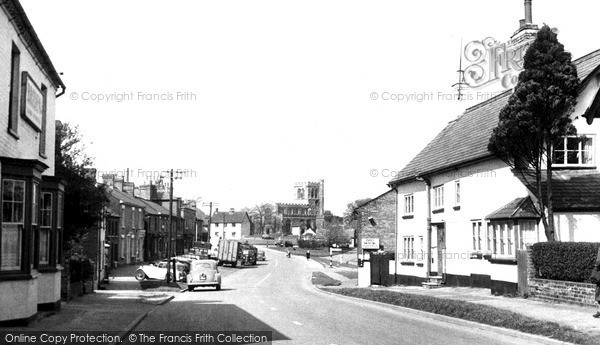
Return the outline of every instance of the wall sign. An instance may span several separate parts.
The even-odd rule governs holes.
[[[22,86],[21,109],[21,116],[37,130],[41,132],[42,130],[42,124],[44,101],[44,95],[31,77],[28,72],[24,71],[22,74]]]
[[[362,249],[379,249],[379,238],[365,238],[361,239],[362,243]]]

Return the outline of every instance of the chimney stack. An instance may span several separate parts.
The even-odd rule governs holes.
[[[532,0],[525,0],[525,24],[532,24]]]

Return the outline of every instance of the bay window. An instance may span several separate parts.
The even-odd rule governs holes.
[[[42,193],[41,208],[40,228],[39,243],[39,263],[43,265],[48,265],[50,258],[50,242],[52,226],[52,193]]]
[[[23,234],[25,214],[25,190],[26,184],[24,180],[8,179],[2,180],[2,231],[0,237],[1,244],[0,251],[0,270],[4,271],[15,270],[20,270],[22,257]]]

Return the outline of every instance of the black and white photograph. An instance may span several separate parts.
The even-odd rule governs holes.
[[[96,345],[295,344],[339,345],[408,344],[447,345],[600,344],[600,176],[597,141],[600,137],[600,40],[593,38],[600,5],[593,0],[319,1],[104,0],[0,0],[0,344]]]

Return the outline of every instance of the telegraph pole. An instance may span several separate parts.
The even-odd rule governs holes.
[[[207,241],[209,244],[210,245],[211,228],[212,218],[212,212],[213,202],[208,202],[210,203],[203,203],[203,206],[208,206],[210,207],[209,212],[208,232],[208,237]],[[214,203],[216,207],[217,205],[218,207],[218,203]],[[212,245],[211,248],[212,250]]]
[[[172,206],[173,198],[173,169],[170,169],[170,175],[169,208],[169,230],[168,234],[169,240],[168,244],[169,260],[167,261],[171,262],[170,256],[173,254],[172,241],[172,233],[173,211],[173,204]],[[175,259],[172,260],[173,267],[172,271],[173,277],[173,281],[176,281],[176,275]],[[170,282],[170,276],[171,275],[167,274],[167,284],[171,283]]]

